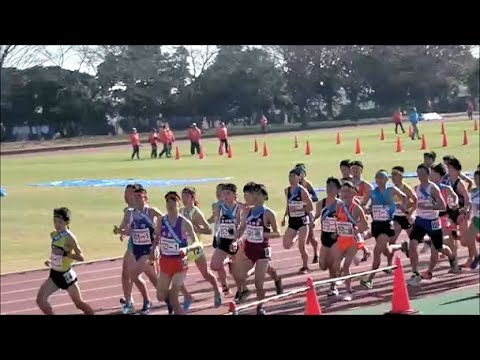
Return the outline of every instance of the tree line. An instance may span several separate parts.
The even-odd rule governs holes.
[[[244,122],[256,123],[263,114],[273,123],[283,123],[286,115],[290,121],[303,122],[389,116],[394,109],[414,106],[424,112],[429,101],[437,112],[464,111],[467,98],[459,96],[463,87],[468,90],[468,100],[479,101],[479,61],[471,55],[471,46],[454,45],[450,46],[428,45],[396,46],[331,45],[327,46],[243,46],[239,45],[205,46],[202,50],[191,46],[73,46],[68,48],[69,53],[75,52],[81,61],[79,66],[92,65],[95,74],[62,69],[65,53],[56,54],[55,67],[35,63],[35,53],[51,56],[44,47],[22,47],[22,54],[17,46],[1,45],[0,50],[1,90],[1,119],[6,139],[14,126],[35,126],[46,125],[65,136],[113,133],[111,118],[119,119],[123,129],[134,125],[140,131],[149,129],[160,121],[168,121],[174,129],[182,129],[204,118],[229,122],[240,119]],[[31,61],[22,67],[15,60]]]

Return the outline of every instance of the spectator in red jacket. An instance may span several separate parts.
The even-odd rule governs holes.
[[[157,146],[158,134],[156,129],[153,129],[149,136],[148,140],[150,144],[152,149],[151,152],[151,158],[157,158]]]
[[[187,137],[190,141],[191,143],[191,147],[190,149],[192,157],[195,153],[199,154],[200,152],[200,146],[201,130],[197,127],[196,123],[193,123],[187,132]]]
[[[229,152],[228,151],[228,131],[226,126],[224,122],[221,122],[220,126],[221,127],[217,128],[217,136],[220,142],[219,147],[219,152],[222,146],[223,144],[225,148],[225,153]]]
[[[404,134],[405,132],[405,131],[402,124],[403,120],[403,115],[401,111],[401,109],[397,109],[393,114],[392,119],[395,125],[395,133],[398,134],[398,132],[397,132],[399,125]]]
[[[138,160],[139,158],[139,151],[140,143],[139,136],[137,132],[136,128],[132,128],[132,130],[129,136],[130,141],[133,149],[133,152],[131,156],[132,161],[135,155],[136,155]]]

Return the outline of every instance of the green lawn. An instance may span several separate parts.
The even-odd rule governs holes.
[[[413,141],[402,135],[404,153],[395,153],[395,138],[392,126],[384,127],[387,138],[383,143],[379,141],[380,126],[376,128],[341,129],[342,145],[335,145],[335,130],[296,133],[300,144],[300,149],[293,149],[295,133],[267,135],[269,157],[264,159],[261,155],[263,136],[258,137],[260,153],[253,153],[253,138],[244,137],[232,138],[233,159],[217,155],[217,141],[207,139],[204,143],[206,158],[202,160],[190,157],[188,144],[179,143],[183,155],[181,161],[166,159],[133,161],[129,160],[130,150],[128,146],[123,150],[100,149],[95,153],[33,155],[29,157],[3,157],[1,163],[1,184],[9,194],[1,200],[1,273],[41,266],[48,253],[48,235],[52,228],[51,211],[53,207],[64,206],[71,208],[73,214],[72,229],[76,234],[89,260],[122,255],[125,248],[111,232],[112,226],[121,220],[123,206],[123,188],[47,188],[31,187],[26,184],[51,181],[96,178],[126,178],[177,179],[231,176],[240,189],[246,181],[253,180],[265,183],[270,191],[269,205],[281,215],[284,207],[283,189],[287,184],[288,172],[297,161],[306,163],[309,177],[316,187],[322,186],[329,175],[339,175],[338,164],[343,158],[360,159],[366,164],[365,177],[371,180],[376,170],[383,168],[389,169],[394,165],[402,165],[410,172],[423,160],[419,141]],[[457,155],[462,161],[465,169],[474,169],[479,161],[479,143],[478,132],[474,134],[472,121],[446,122],[449,144],[448,148],[441,149],[440,122],[422,123],[421,130],[426,136],[429,149],[435,150],[440,157],[448,153]],[[208,209],[214,198],[215,183],[196,185],[201,205]],[[151,204],[163,209],[165,188],[150,188],[149,193]],[[354,156],[354,141],[357,137],[361,139],[362,155]],[[313,156],[304,156],[305,140],[310,141]],[[461,146],[464,129],[468,130],[470,145]],[[141,149],[145,158],[149,149],[145,146]]]

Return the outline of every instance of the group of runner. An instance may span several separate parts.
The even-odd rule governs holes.
[[[140,184],[127,185],[124,194],[126,206],[120,226],[114,226],[113,232],[123,240],[128,239],[122,266],[123,314],[134,313],[132,290],[134,283],[144,299],[140,314],[148,314],[152,305],[143,273],[156,289],[156,300],[166,303],[169,313],[186,314],[194,299],[185,284],[188,267],[194,263],[205,280],[211,284],[214,296],[213,305],[218,308],[230,294],[226,267],[236,284],[235,302],[243,303],[251,293],[246,285],[248,277],[253,276],[258,301],[264,298],[267,275],[273,280],[278,294],[283,292],[282,281],[272,265],[271,239],[283,237],[283,248],[290,249],[296,242],[303,262],[298,274],[305,274],[310,271],[307,244],[313,248],[312,263],[318,263],[321,270],[328,270],[331,279],[350,274],[352,263],[357,265],[373,254],[372,270],[379,269],[383,255],[391,266],[395,251],[403,251],[411,261],[412,275],[408,282],[412,286],[418,285],[422,279],[431,279],[440,254],[448,258],[453,273],[460,271],[461,267],[477,268],[479,259],[476,243],[480,226],[480,164],[473,181],[461,173],[461,162],[453,156],[444,156],[443,162],[435,165],[436,153],[424,153],[424,162],[417,167],[418,184],[413,188],[404,182],[405,169],[401,166],[394,166],[389,173],[383,169],[376,171],[374,185],[362,179],[364,165],[361,161],[343,160],[340,164],[340,178],[329,177],[326,182],[326,197],[319,200],[312,185],[306,178],[307,172],[304,164],[298,164],[288,173],[289,186],[285,188],[285,210],[280,225],[287,227],[282,237],[275,212],[265,205],[269,195],[265,184],[250,182],[243,187],[243,203],[239,200],[236,185],[231,183],[219,184],[216,188],[217,201],[212,204],[212,213],[208,220],[199,207],[196,190],[191,187],[184,188],[180,194],[171,190],[164,196],[166,214],[150,205],[146,189]],[[76,275],[72,267],[73,261],[83,261],[83,256],[74,235],[68,228],[71,216],[67,208],[54,209],[54,222],[55,230],[52,234],[52,256],[45,264],[51,268],[49,277],[38,291],[37,302],[41,310],[48,315],[53,313],[47,298],[58,289],[66,289],[77,307],[87,314],[93,314],[93,310],[81,297]],[[418,244],[428,241],[431,251],[430,265],[424,273],[418,273]],[[214,250],[209,264],[204,251],[202,236],[213,235]],[[468,261],[460,267],[457,262],[457,240],[469,249]],[[372,289],[374,273],[360,281],[365,288]],[[351,300],[351,280],[346,280],[344,300]],[[411,241],[395,244],[402,230],[408,234]],[[338,283],[332,282],[328,296],[339,296]],[[320,245],[313,232],[317,219],[321,226]],[[367,248],[365,240],[372,237],[376,239],[373,251]],[[261,304],[257,306],[257,315],[266,314]],[[364,254],[361,258],[356,256],[359,250]]]

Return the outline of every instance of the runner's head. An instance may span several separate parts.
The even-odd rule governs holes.
[[[444,164],[447,166],[448,166],[448,162],[452,159],[455,158],[451,155],[445,155],[442,159]]]
[[[133,189],[134,197],[133,195],[134,200],[133,205],[137,208],[143,208],[148,200],[147,194],[147,190],[140,184],[135,184],[133,185]]]
[[[136,184],[128,184],[125,189],[124,194],[124,198],[125,202],[129,207],[133,207],[134,201],[133,196],[134,198],[134,190],[133,192],[134,186]]]
[[[480,170],[476,170],[478,171],[475,171],[474,176],[474,181],[477,188],[480,187]]]
[[[329,177],[326,182],[326,188],[327,196],[337,196],[339,193],[341,186],[340,182],[337,178],[333,177]]]
[[[460,162],[457,158],[453,157],[453,158],[449,160],[447,166],[449,175],[451,176],[458,177],[462,169],[462,166]]]
[[[420,182],[427,182],[429,179],[430,172],[430,168],[424,165],[425,164],[421,164],[417,166],[417,171],[416,169],[417,175],[418,179],[419,177]]]
[[[447,166],[442,163],[439,163],[431,169],[431,176],[430,174],[431,181],[432,181],[436,184],[442,183],[441,182],[442,180],[448,171]]]
[[[340,192],[340,196],[341,200],[349,204],[353,201],[353,199],[357,193],[357,190],[355,186],[352,181],[348,180],[343,180],[345,181],[342,181]]]
[[[347,178],[351,176],[351,162],[349,159],[345,159],[340,162],[339,166],[342,176],[342,178]]]
[[[257,184],[254,182],[247,182],[243,188],[244,200],[246,205],[248,206],[252,206],[254,202],[253,195],[253,190],[252,190]]]
[[[351,162],[351,175],[355,178],[361,178],[361,174],[363,173],[363,169],[364,167],[362,161],[356,160]]]
[[[436,160],[436,154],[434,151],[430,151],[423,154],[424,162],[425,165],[429,167],[433,166]]]
[[[232,204],[235,202],[237,195],[237,188],[235,184],[231,183],[225,183],[222,188],[223,200],[228,204]]]
[[[381,169],[376,173],[375,178],[375,180],[378,187],[380,187],[384,188],[386,185],[388,181],[388,173],[386,170],[382,169]]]
[[[167,212],[171,213],[175,213],[178,209],[181,199],[177,192],[175,191],[170,191],[168,192],[167,192],[164,198],[165,198],[166,204],[166,208]]]
[[[193,187],[185,187],[182,191],[181,196],[183,205],[186,206],[198,206],[198,202],[196,198],[196,189]]]
[[[480,162],[477,166],[477,170],[480,171]]]
[[[300,180],[303,180],[306,176],[306,166],[302,163],[300,163],[295,165],[295,168],[300,170]]]
[[[404,173],[405,171],[404,167],[400,166],[394,166],[392,169],[391,173],[392,181],[395,185],[396,186],[402,185]]]
[[[65,207],[59,207],[61,208],[56,208],[53,210],[54,226],[56,231],[61,231],[65,230],[70,222],[71,217],[71,213],[69,209]]]
[[[223,201],[223,188],[224,184],[222,183],[221,183],[216,186],[216,195],[217,201]]]
[[[264,202],[268,200],[268,191],[265,185],[263,184],[255,184],[252,188],[251,190],[253,199],[253,205],[263,205]]]
[[[289,173],[289,181],[290,185],[298,185],[301,178],[301,173],[300,169],[296,168],[293,168]]]

